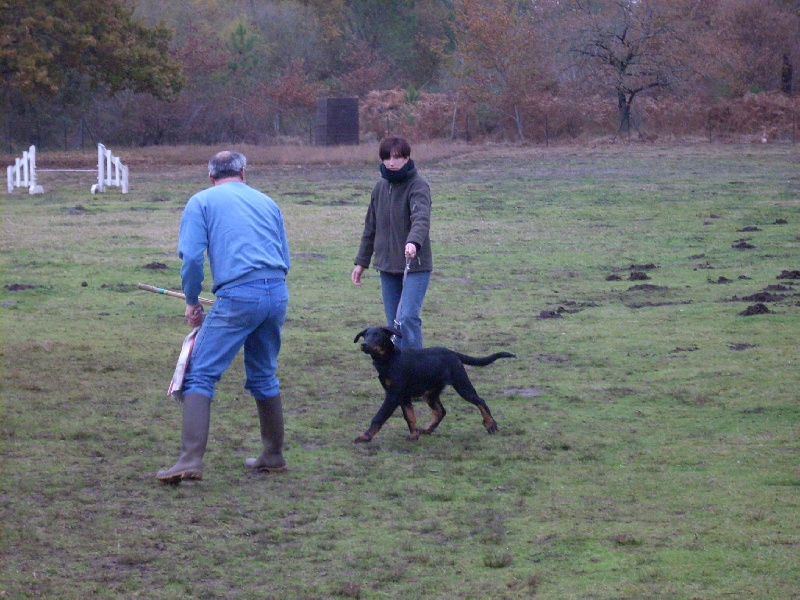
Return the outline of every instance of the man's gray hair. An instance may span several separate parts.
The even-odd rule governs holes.
[[[247,160],[243,154],[233,151],[225,151],[217,152],[209,161],[208,166],[210,177],[215,180],[238,176],[246,167]]]

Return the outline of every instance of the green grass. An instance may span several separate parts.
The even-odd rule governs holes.
[[[255,406],[242,387],[243,369],[239,358],[218,387],[203,481],[176,487],[159,485],[153,474],[178,459],[180,412],[165,392],[186,328],[181,301],[139,291],[136,282],[180,289],[175,245],[181,209],[189,195],[205,185],[201,168],[151,166],[131,170],[131,194],[90,195],[81,176],[49,174],[41,179],[46,195],[2,195],[0,502],[2,562],[0,595],[12,598],[146,597],[173,598],[799,598],[798,348],[800,281],[776,277],[800,269],[800,173],[796,146],[697,146],[680,147],[480,148],[419,162],[434,191],[434,273],[423,312],[427,345],[446,345],[473,355],[508,349],[519,357],[469,372],[501,426],[496,436],[486,436],[476,410],[449,391],[443,399],[448,413],[437,434],[410,444],[397,414],[370,445],[354,445],[382,399],[370,360],[352,342],[355,332],[383,320],[378,279],[372,272],[359,290],[348,279],[377,168],[359,164],[251,165],[247,181],[276,198],[285,214],[293,258],[290,313],[280,362],[290,471],[277,477],[248,474],[242,461],[259,449]],[[770,288],[783,297],[766,303],[771,314],[740,316],[754,301],[741,300]],[[732,248],[742,239],[755,248]],[[649,279],[630,280],[635,270]]]

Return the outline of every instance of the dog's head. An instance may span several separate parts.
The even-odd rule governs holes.
[[[375,360],[388,359],[396,351],[391,336],[402,337],[401,332],[394,328],[385,326],[383,327],[369,327],[358,333],[353,342],[357,343],[362,337],[361,350],[369,355]]]

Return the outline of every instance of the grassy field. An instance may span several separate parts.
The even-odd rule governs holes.
[[[165,393],[186,327],[182,301],[140,291],[137,282],[180,290],[177,229],[185,199],[207,183],[204,162],[213,150],[118,152],[131,166],[130,194],[89,195],[92,174],[42,173],[45,195],[2,194],[2,395],[0,435],[0,515],[2,519],[0,596],[11,598],[543,598],[784,599],[800,597],[800,459],[798,390],[800,311],[800,151],[795,145],[595,146],[591,147],[426,149],[414,156],[433,188],[434,272],[423,313],[426,342],[476,355],[503,350],[518,356],[469,373],[500,425],[497,435],[486,435],[476,410],[449,391],[442,399],[449,414],[435,435],[408,443],[403,418],[395,414],[372,444],[353,445],[382,400],[371,362],[351,340],[363,327],[383,321],[378,278],[371,272],[359,290],[348,279],[376,169],[373,149],[297,150],[295,165],[278,149],[253,150],[247,182],[273,196],[285,213],[293,258],[290,313],[280,360],[290,471],[280,475],[253,475],[242,464],[259,446],[255,405],[244,389],[240,358],[218,386],[203,481],[163,486],[153,476],[178,457],[180,410]],[[42,154],[39,165],[79,164],[85,157]]]

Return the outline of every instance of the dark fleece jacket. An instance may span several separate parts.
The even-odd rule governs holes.
[[[432,271],[433,263],[429,235],[431,208],[431,197],[429,184],[418,172],[416,168],[412,168],[402,183],[391,183],[383,178],[378,181],[373,189],[359,249],[355,259],[355,264],[368,268],[374,256],[374,266],[377,270],[389,273],[403,273],[406,262],[404,250],[406,243],[414,243],[418,247],[417,257],[411,262],[410,271]]]

